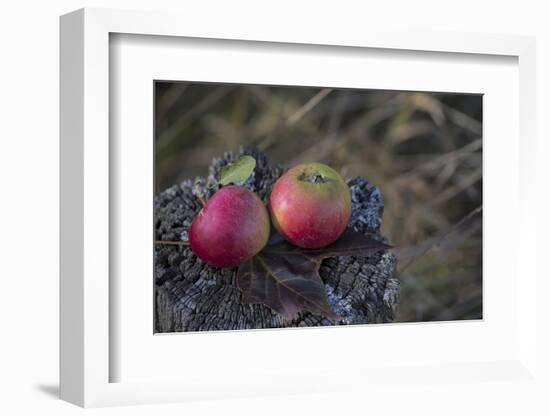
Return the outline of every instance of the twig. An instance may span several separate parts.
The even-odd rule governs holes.
[[[438,246],[450,235],[456,231],[460,226],[473,217],[482,211],[482,206],[479,206],[464,217],[450,228],[447,232],[443,233],[440,237],[436,238],[433,243],[427,246],[422,252],[415,256],[411,258],[407,264],[399,271],[399,275],[402,275],[405,270],[412,264],[429,252],[433,247]]]
[[[211,106],[219,102],[223,97],[229,93],[233,88],[221,88],[215,89],[212,93],[208,95],[194,107],[187,112],[182,114],[170,127],[165,129],[159,136],[156,144],[157,146],[157,152],[161,149],[165,148],[170,142],[178,136],[181,132],[197,115],[206,110]]]
[[[207,206],[206,205],[206,202],[202,196],[198,195],[197,194],[197,198],[202,206],[203,207]]]
[[[458,126],[467,130],[476,135],[482,135],[482,123],[474,118],[448,105],[442,103],[451,120]]]
[[[306,114],[310,111],[326,97],[326,96],[333,90],[329,88],[325,88],[320,91],[301,107],[293,114],[287,119],[287,125],[293,125],[298,121]]]
[[[190,245],[189,241],[169,241],[157,240],[156,239],[155,244],[169,245],[188,246]]]
[[[463,147],[444,154],[421,164],[410,171],[396,178],[404,180],[411,179],[424,173],[436,170],[447,165],[452,162],[456,163],[481,149],[482,145],[482,139],[480,138],[469,143]]]
[[[158,111],[159,117],[157,123],[162,123],[166,118],[169,111],[181,97],[186,89],[188,88],[189,84],[182,82],[178,82],[171,85],[169,89],[159,98],[158,103]]]
[[[480,168],[478,169],[462,179],[459,183],[453,186],[448,188],[443,192],[433,199],[430,203],[430,205],[437,205],[450,199],[457,195],[464,190],[468,188],[474,184],[482,178],[482,169]]]

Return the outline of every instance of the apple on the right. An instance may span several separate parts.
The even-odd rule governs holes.
[[[272,221],[275,228],[285,239],[298,246],[309,249],[325,247],[338,239],[348,225],[351,213],[351,194],[348,186],[340,174],[329,166],[319,163],[308,163],[295,166],[278,179],[273,188],[269,201],[269,207]]]

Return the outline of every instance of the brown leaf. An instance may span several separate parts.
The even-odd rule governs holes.
[[[366,256],[390,246],[376,240],[369,236],[347,229],[336,242],[324,248],[318,249],[302,249],[283,240],[279,235],[275,235],[260,253],[239,267],[237,275],[237,285],[243,293],[243,303],[263,303],[289,320],[295,318],[300,311],[306,310],[326,317],[333,320],[342,319],[332,309],[328,303],[325,288],[319,274],[319,267],[323,258],[342,256]]]

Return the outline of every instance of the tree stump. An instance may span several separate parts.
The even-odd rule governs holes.
[[[390,251],[380,251],[368,257],[337,257],[324,260],[319,271],[326,289],[329,303],[342,320],[336,321],[307,312],[302,312],[296,319],[287,320],[263,304],[241,304],[241,293],[235,282],[237,268],[217,268],[209,266],[196,257],[188,246],[155,244],[155,332],[203,331],[357,324],[392,322],[399,302],[399,282],[395,276],[396,258]],[[162,191],[155,199],[155,240],[171,241],[188,240],[187,231],[193,219],[201,207],[198,196],[207,199],[216,191],[220,168],[243,154],[249,154],[257,159],[256,170],[244,185],[259,195],[262,200],[266,201],[273,185],[283,172],[282,167],[269,165],[265,155],[253,150],[241,150],[239,154],[226,153],[222,158],[214,160],[209,168],[209,177],[186,181]],[[380,231],[384,204],[381,191],[361,176],[347,180],[352,196],[352,213],[349,226],[357,231],[371,234],[383,241]]]

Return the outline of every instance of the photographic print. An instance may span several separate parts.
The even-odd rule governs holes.
[[[154,81],[155,152],[154,247],[155,333],[257,329],[482,319],[482,96],[474,94],[187,82]]]

